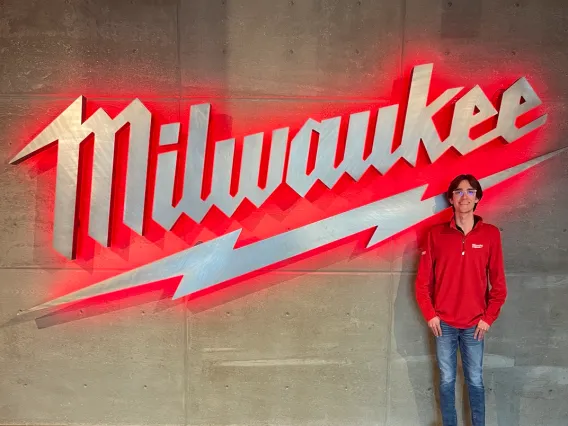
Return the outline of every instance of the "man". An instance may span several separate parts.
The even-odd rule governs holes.
[[[471,175],[459,175],[451,182],[446,195],[455,213],[450,222],[434,226],[429,232],[425,246],[422,252],[416,282],[416,298],[423,315],[436,339],[436,353],[440,377],[440,407],[444,426],[457,426],[457,418],[455,406],[455,387],[458,346],[461,353],[463,368],[468,390],[473,426],[485,426],[485,395],[482,371],[485,335],[499,315],[507,295],[500,233],[497,227],[483,222],[482,217],[473,214],[483,194],[480,183]]]

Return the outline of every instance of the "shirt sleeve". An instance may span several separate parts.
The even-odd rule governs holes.
[[[418,270],[417,276],[415,284],[416,299],[423,316],[427,322],[437,315],[433,305],[432,295],[434,271],[433,270],[434,264],[432,248],[433,244],[431,230],[427,237],[425,247],[422,248]]]
[[[495,236],[492,241],[488,269],[488,273],[491,287],[488,293],[487,307],[482,319],[484,321],[490,325],[498,318],[502,307],[505,302],[507,295],[507,290],[504,266],[501,237],[500,231],[497,228]]]

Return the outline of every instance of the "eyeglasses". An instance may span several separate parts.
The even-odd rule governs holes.
[[[469,189],[465,190],[461,189],[457,189],[453,191],[453,195],[455,196],[462,197],[465,195],[463,194],[467,194],[468,196],[473,198],[476,194],[477,190],[475,189]]]

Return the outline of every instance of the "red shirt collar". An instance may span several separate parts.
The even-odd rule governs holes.
[[[477,228],[481,226],[483,224],[483,220],[481,216],[475,215],[474,216],[474,225],[472,230]],[[461,232],[463,232],[457,225],[455,219],[455,215],[453,215],[451,220],[449,224],[450,228],[456,229],[457,230]]]

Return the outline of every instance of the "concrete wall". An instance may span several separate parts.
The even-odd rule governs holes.
[[[94,302],[35,320],[17,317],[17,313],[63,292],[116,273],[140,260],[136,253],[150,250],[155,258],[168,243],[140,240],[137,247],[95,251],[94,260],[65,262],[51,248],[50,206],[53,199],[54,156],[38,157],[29,165],[9,166],[10,158],[81,93],[91,100],[126,104],[136,96],[171,112],[170,118],[205,95],[226,110],[234,126],[248,117],[306,117],[307,111],[348,108],[378,94],[389,97],[392,84],[418,57],[435,63],[435,69],[468,86],[491,78],[494,69],[509,70],[513,76],[528,75],[543,83],[537,88],[550,114],[550,129],[533,149],[536,154],[567,146],[568,3],[561,0],[382,0],[141,0],[123,1],[3,0],[0,4],[0,187],[0,424],[176,424],[199,425],[353,425],[430,426],[438,423],[431,340],[414,303],[415,235],[411,232],[370,253],[353,255],[361,243],[353,242],[307,263],[300,262],[241,284],[244,291],[230,290],[199,300],[172,303],[170,291],[159,286],[112,301]],[[566,425],[568,421],[568,189],[566,154],[528,172],[515,191],[502,191],[479,208],[484,218],[502,229],[510,296],[501,316],[488,336],[485,364],[489,425]]]

